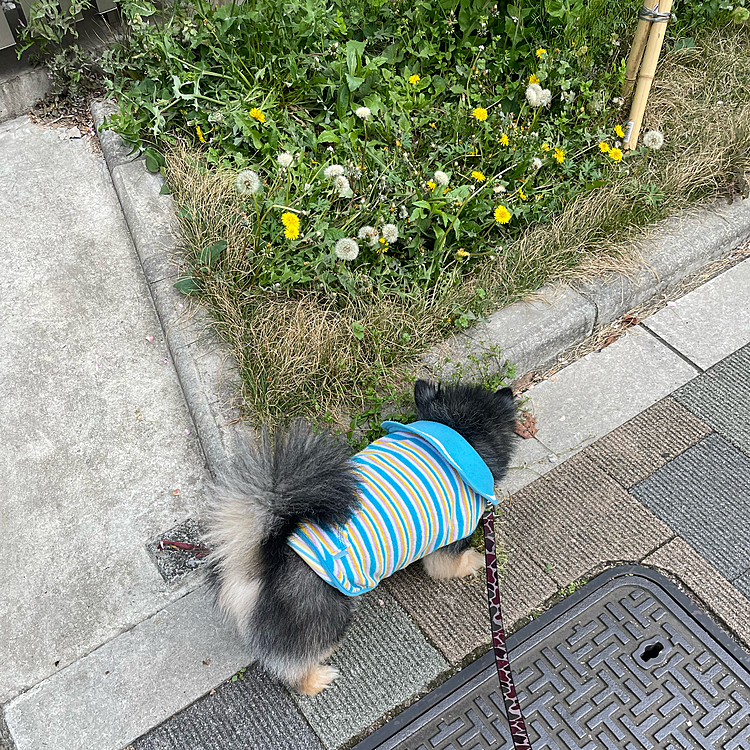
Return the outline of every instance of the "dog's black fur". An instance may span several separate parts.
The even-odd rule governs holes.
[[[219,607],[232,620],[263,667],[290,685],[310,695],[327,686],[336,675],[335,669],[319,666],[345,634],[355,602],[319,577],[285,542],[299,523],[307,519],[324,525],[345,523],[359,505],[356,478],[348,463],[350,456],[347,445],[328,434],[314,434],[308,425],[299,421],[277,436],[273,445],[265,432],[258,446],[250,447],[232,474],[216,490],[216,504],[209,525],[209,543],[213,549],[207,569]],[[507,388],[495,392],[473,385],[439,386],[419,380],[414,387],[418,419],[443,423],[457,431],[476,449],[497,482],[505,475],[513,448],[515,417],[512,391]],[[470,547],[470,536],[441,549],[443,555],[460,556]]]

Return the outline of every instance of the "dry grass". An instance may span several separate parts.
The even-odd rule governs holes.
[[[239,213],[232,191],[232,174],[204,169],[190,153],[175,151],[169,160],[168,179],[182,210],[181,222],[189,258],[214,241],[226,238],[229,247],[220,268],[206,283],[202,301],[210,309],[242,372],[242,395],[249,419],[276,422],[294,416],[323,417],[346,426],[346,415],[364,411],[402,386],[413,375],[419,355],[451,331],[447,319],[476,299],[476,288],[484,288],[488,311],[518,299],[551,280],[614,270],[626,271],[637,253],[634,242],[643,237],[649,225],[686,206],[734,194],[750,167],[750,31],[740,28],[707,34],[695,49],[669,53],[660,64],[645,121],[646,128],[660,128],[668,144],[641,166],[636,158],[629,174],[576,199],[550,224],[534,227],[498,259],[487,263],[460,285],[447,284],[415,298],[380,297],[357,300],[325,300],[309,294],[293,298],[238,286],[237,279],[247,278],[249,255],[243,250],[250,218]]]

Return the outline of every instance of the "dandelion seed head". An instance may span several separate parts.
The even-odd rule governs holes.
[[[651,130],[646,133],[643,138],[643,143],[648,149],[658,150],[664,145],[664,137],[662,133],[656,130]]]
[[[543,90],[539,83],[531,83],[526,89],[526,99],[530,106],[535,107],[541,106],[542,102],[542,94]]]
[[[532,160],[532,165],[535,170],[539,170],[542,166],[543,162],[542,161],[539,157],[534,157]]]
[[[437,184],[443,186],[447,185],[449,183],[449,179],[448,175],[444,172],[437,169],[434,174],[434,179]]]
[[[363,240],[367,240],[369,245],[372,246],[376,245],[378,241],[378,234],[377,229],[372,226],[366,225],[359,229],[358,234],[358,238]]]
[[[383,225],[381,232],[383,238],[387,243],[391,244],[397,241],[399,234],[398,227],[391,223]]]
[[[333,164],[324,169],[324,177],[328,179],[332,179],[339,176],[344,175],[344,166],[337,164]]]
[[[254,194],[258,192],[260,188],[260,179],[257,173],[252,170],[244,170],[238,174],[235,181],[235,187],[237,191],[242,194]]]
[[[358,117],[364,121],[367,121],[370,117],[371,111],[367,106],[362,106],[357,109],[355,113],[357,117]]]
[[[335,252],[337,257],[342,260],[349,261],[355,260],[359,253],[359,247],[355,239],[347,238],[343,238],[338,240],[335,246]]]
[[[281,153],[277,157],[277,162],[282,169],[286,169],[290,167],[294,160],[293,156],[290,152],[286,151]]]

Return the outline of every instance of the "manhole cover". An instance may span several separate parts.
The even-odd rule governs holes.
[[[660,749],[669,750],[750,750],[750,680],[748,656],[665,577],[639,566],[610,570],[508,639],[516,685],[534,750]],[[469,666],[360,744],[354,750],[513,750],[491,652]]]

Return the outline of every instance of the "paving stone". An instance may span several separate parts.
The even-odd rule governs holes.
[[[643,321],[643,325],[651,330],[704,370],[709,368],[750,341],[750,260],[746,260],[716,277]]]
[[[630,489],[631,494],[671,527],[730,581],[750,569],[750,459],[719,435],[712,434]]]
[[[745,584],[750,579],[747,573],[732,584],[728,581],[688,543],[683,539],[676,537],[644,559],[642,563],[665,571],[677,577],[738,637],[744,642],[746,648],[750,648],[750,589],[741,589],[740,580]]]
[[[661,343],[644,329],[639,326],[629,330],[626,335],[598,353],[590,354],[559,371],[553,380],[544,381],[528,392],[532,411],[537,418],[537,439],[561,457],[566,458],[627,421],[666,396],[697,374],[697,370]]]
[[[299,713],[289,695],[281,685],[261,669],[248,669],[240,679],[225,683],[214,692],[163,724],[135,743],[134,750],[313,750],[322,747],[317,737]]]
[[[750,598],[750,570],[734,580],[734,586],[747,597]],[[750,644],[750,637],[745,636],[746,643]],[[750,617],[746,616],[746,622],[750,622]]]
[[[79,750],[83,749],[118,750],[195,701],[246,665],[250,659],[246,650],[212,611],[205,589],[198,589],[12,700],[5,708],[5,718],[18,750],[38,750],[47,747],[57,750]]]
[[[516,446],[507,475],[496,487],[496,492],[498,497],[511,495],[555,467],[557,460],[556,454],[535,438],[523,439],[516,442]]]
[[[327,662],[340,670],[340,676],[331,687],[314,697],[294,695],[294,700],[327,749],[334,750],[370,725],[388,711],[404,702],[439,676],[448,666],[442,657],[426,640],[396,601],[383,586],[359,598],[359,610],[341,645]]]
[[[489,622],[485,570],[475,578],[436,580],[427,575],[420,564],[415,564],[386,580],[385,585],[420,628],[439,649],[452,665],[460,664],[464,657],[482,646],[491,646],[491,631]],[[513,625],[556,593],[558,587],[540,568],[520,551],[510,556],[502,575],[503,613],[506,628],[510,631]]]
[[[599,440],[583,452],[627,490],[648,476],[710,433],[711,429],[671,397],[667,397]]]
[[[560,586],[565,586],[603,563],[618,561],[637,561],[673,536],[673,531],[632,497],[586,455],[576,455],[538,480],[516,493],[509,508],[505,509],[499,535],[510,553],[516,548],[524,552]]]
[[[672,396],[708,425],[747,454],[750,455],[750,346],[745,346],[704,373],[677,390]]]

